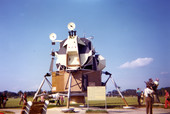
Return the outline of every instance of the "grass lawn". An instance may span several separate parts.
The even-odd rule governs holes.
[[[105,110],[92,110],[88,109],[90,110],[86,110],[86,113],[109,113]]]
[[[107,97],[107,108],[124,108],[122,107],[126,105],[125,104],[122,99],[121,97]],[[125,97],[125,99],[127,102],[129,106],[133,106],[138,107],[137,97]],[[97,107],[105,108],[105,101],[90,101],[90,106]],[[164,104],[164,97],[159,97],[162,104],[163,102]],[[158,107],[163,108],[163,106],[155,105],[152,107]],[[144,103],[141,107],[145,107]],[[144,102],[145,104],[145,101]]]
[[[125,105],[121,97],[107,97],[107,108],[122,108],[124,105],[125,107]],[[7,108],[21,108],[22,106],[23,105],[19,105],[20,98],[9,98],[6,105]],[[138,104],[137,101],[137,97],[125,97],[126,100],[129,106],[136,106],[137,108]],[[88,106],[93,107],[98,107],[105,108],[105,101],[92,101],[88,102],[91,104]],[[56,106],[55,104],[50,104],[49,103],[48,108],[52,107],[56,107]],[[161,104],[162,103],[164,103],[164,97],[160,97]],[[82,104],[71,104],[71,106],[79,107],[78,106]],[[28,97],[28,101],[32,101],[33,98],[32,97]],[[154,105],[154,107],[159,107],[163,108],[163,105],[161,106]],[[66,102],[65,101],[64,106],[66,106]],[[61,107],[62,106],[57,106],[57,107]],[[143,106],[144,108],[144,105]]]
[[[6,108],[21,108],[22,107],[22,103],[20,106],[19,104],[20,98],[8,98],[8,100],[6,104]],[[32,101],[33,97],[28,97],[27,99],[28,101]]]

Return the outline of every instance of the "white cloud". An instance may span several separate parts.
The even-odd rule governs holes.
[[[118,68],[134,68],[141,67],[145,66],[149,64],[153,61],[153,58],[137,58],[137,59],[130,62],[127,62],[119,66],[121,67]]]
[[[164,75],[170,74],[167,72],[162,72],[159,74]]]

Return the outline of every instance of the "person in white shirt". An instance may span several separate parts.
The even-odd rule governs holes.
[[[146,89],[145,87],[144,93],[146,104],[146,114],[148,114],[150,111],[150,114],[152,114],[152,106],[153,100],[152,102],[153,98],[152,100],[152,93],[155,92],[151,89],[153,88],[148,85],[150,84],[146,84]]]
[[[157,89],[159,85],[159,79],[157,77],[156,80],[155,79],[153,89],[155,93],[154,94],[154,103],[160,103],[160,100],[158,96],[158,92]]]

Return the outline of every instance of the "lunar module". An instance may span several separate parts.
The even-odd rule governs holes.
[[[92,44],[91,39],[93,39],[93,37],[85,38],[87,37],[79,37],[76,32],[75,29],[75,24],[71,22],[71,23],[68,24],[68,29],[69,29],[67,38],[63,40],[56,40],[56,34],[51,32],[50,36],[49,36],[52,42],[52,46],[59,42],[59,50],[57,51],[52,50],[51,54],[52,56],[50,68],[49,73],[47,73],[44,77],[44,79],[34,97],[35,100],[41,88],[44,83],[45,79],[51,87],[52,93],[56,94],[60,95],[64,95],[68,98],[67,102],[67,106],[69,109],[69,104],[70,102],[79,103],[85,103],[85,97],[87,94],[87,87],[90,86],[105,86],[111,76],[111,73],[102,71],[105,67],[106,66],[106,62],[103,56],[102,56],[96,52]],[[102,74],[108,75],[108,79],[104,82],[102,82]],[[54,71],[53,68],[55,58],[56,58],[56,62],[55,64],[57,68],[57,71]],[[48,76],[52,76],[52,85],[50,82],[47,78]],[[116,83],[112,80],[114,83],[116,88],[118,89]],[[118,91],[122,97],[123,97],[120,92],[119,89]]]
[[[84,96],[86,96],[87,88],[87,86],[102,86],[101,78],[102,72],[102,71],[105,67],[106,62],[105,61],[104,57],[100,56],[102,55],[97,54],[90,40],[90,38],[84,38],[86,37],[80,38],[76,33],[75,28],[75,24],[73,23],[69,23],[68,26],[69,32],[68,38],[62,41],[57,41],[55,33],[51,33],[50,38],[52,41],[53,46],[56,42],[60,42],[60,47],[58,51],[53,51],[51,55],[57,58],[56,63],[57,71],[53,71],[52,67],[51,69],[50,67],[50,72],[52,72],[52,92],[63,93],[68,93],[68,91],[71,91],[71,102],[75,102],[79,103],[80,102],[84,102]]]

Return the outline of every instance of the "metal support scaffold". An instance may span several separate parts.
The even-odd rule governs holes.
[[[45,80],[46,80],[50,88],[51,89],[52,89],[52,85],[48,79],[47,80],[47,76],[51,76],[51,74],[47,73],[44,77],[44,78],[39,87],[37,91],[34,96],[33,101],[35,100],[38,95],[38,93],[39,93],[41,89],[44,84]]]
[[[72,73],[70,71],[69,73],[69,85],[68,90],[67,103],[67,108],[69,109],[70,104],[70,100],[71,88],[72,77]]]
[[[112,74],[106,71],[107,72],[101,72],[105,74],[105,75],[109,75],[108,79],[107,80],[104,84],[105,86],[106,84],[110,78],[112,82],[118,92],[126,106],[122,108],[127,108],[131,109],[135,107],[128,106],[128,104],[124,97],[120,91],[120,89],[119,88],[114,80],[111,75],[112,75]]]

